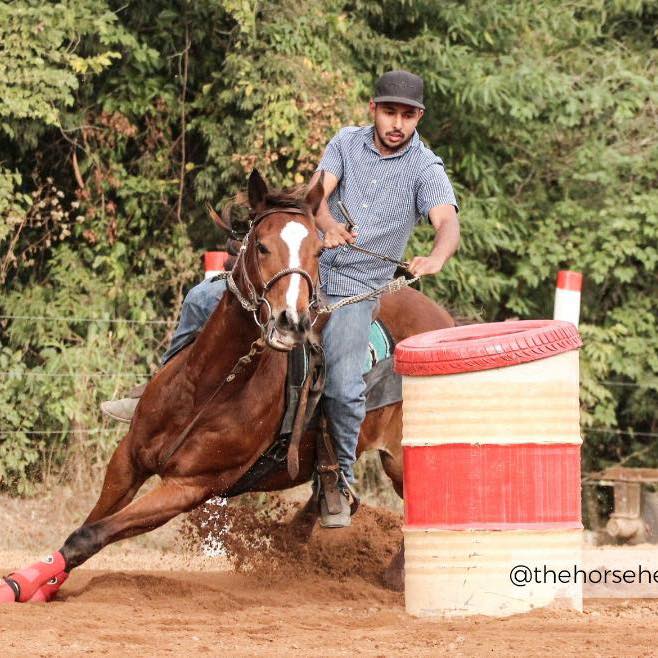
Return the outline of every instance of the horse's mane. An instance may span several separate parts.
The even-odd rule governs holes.
[[[221,212],[221,218],[225,224],[224,229],[229,230],[232,237],[228,239],[226,248],[230,255],[225,265],[226,270],[232,270],[240,245],[241,234],[247,233],[250,221],[254,218],[255,214],[251,208],[248,199],[248,195],[244,192],[239,192],[228,200],[223,206]],[[269,190],[265,198],[265,203],[268,208],[297,208],[305,211],[307,207],[305,201],[307,190],[306,185],[298,185],[290,188]]]
[[[301,210],[306,210],[305,198],[307,191],[306,185],[298,185],[293,187],[281,189],[272,189],[268,191],[265,197],[265,203],[268,208],[297,208]],[[223,220],[229,226],[233,226],[237,223],[246,225],[254,216],[254,211],[250,207],[247,194],[244,192],[239,192],[228,200],[224,205],[221,214]]]
[[[307,190],[305,185],[299,185],[294,187],[278,190],[272,190],[267,193],[265,200],[268,207],[279,207],[288,208],[292,207],[304,210],[306,205],[304,200]]]

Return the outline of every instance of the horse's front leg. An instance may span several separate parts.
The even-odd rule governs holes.
[[[164,480],[158,487],[109,516],[84,524],[70,535],[60,550],[42,562],[10,574],[0,588],[0,602],[29,601],[54,579],[58,578],[60,584],[70,570],[82,564],[108,544],[155,529],[181,513],[192,509],[212,496],[216,479],[198,478],[180,478]]]
[[[67,570],[79,566],[107,545],[126,538],[145,533],[163,525],[181,513],[190,511],[213,495],[213,488],[209,479],[205,478],[176,478],[166,479],[155,489],[134,501],[118,512],[94,522],[83,525],[69,536],[60,551],[66,562]]]

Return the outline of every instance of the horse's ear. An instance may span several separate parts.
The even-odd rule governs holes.
[[[324,178],[324,171],[321,171],[318,179],[313,187],[306,193],[305,201],[311,210],[312,214],[315,216],[324,196],[324,188],[323,184]]]
[[[268,188],[266,182],[260,174],[257,169],[254,168],[249,176],[248,185],[248,198],[251,209],[257,213],[265,209],[265,200],[268,192]]]

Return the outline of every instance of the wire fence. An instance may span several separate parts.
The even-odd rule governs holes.
[[[75,322],[102,323],[130,324],[157,325],[167,325],[175,322],[175,318],[164,320],[135,320],[123,318],[93,318],[69,316],[39,316],[17,315],[0,315],[0,320],[47,321]]]
[[[85,372],[57,372],[53,373],[43,372],[36,372],[4,371],[0,371],[0,376],[17,378],[30,377],[59,378],[93,378],[122,377],[145,378],[153,376],[148,373],[122,372],[93,371]]]
[[[62,316],[0,315],[0,320],[47,321],[128,324],[133,325],[171,325],[176,319],[160,320],[137,320],[122,318],[98,318]],[[104,378],[115,377],[148,378],[153,375],[146,373],[140,373],[125,371],[110,371],[40,372],[0,371],[0,376],[19,378],[31,377],[54,378]],[[622,430],[612,427],[592,428],[580,428],[584,433],[603,433],[650,438],[658,438],[658,433],[637,431],[632,429]],[[597,383],[607,386],[641,389],[658,388],[658,381],[651,381],[642,383],[602,380]],[[18,434],[29,435],[47,435],[64,434],[74,431],[69,429],[51,430],[5,430],[0,427],[0,435]],[[119,428],[94,428],[85,430],[76,428],[75,432],[90,434],[116,432]]]
[[[11,434],[22,434],[37,435],[42,434],[46,435],[51,434],[82,433],[95,433],[114,432],[120,430],[121,426],[114,428],[103,428],[81,429],[63,428],[59,430],[28,430],[12,429],[8,430],[0,428],[0,435]],[[624,435],[641,437],[658,438],[658,433],[650,432],[636,431],[632,429],[622,430],[610,427],[598,428],[581,427],[581,432],[588,433],[606,433],[618,435]]]
[[[63,377],[77,378],[112,377],[151,377],[150,373],[140,373],[125,371],[87,371],[65,372],[56,372],[52,373],[46,372],[22,371],[0,371],[0,376],[13,377],[19,378],[24,377],[50,377],[54,378]],[[596,383],[608,386],[613,386],[643,389],[654,388],[658,389],[658,381],[645,383],[618,382],[610,380],[601,380]]]

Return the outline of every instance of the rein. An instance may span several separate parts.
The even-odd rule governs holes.
[[[159,460],[160,469],[164,467],[172,456],[178,450],[210,403],[222,389],[225,385],[233,381],[253,359],[259,350],[265,346],[264,338],[260,337],[251,344],[248,354],[240,357],[230,372],[220,383],[210,396],[205,401],[197,413],[178,436]]]

